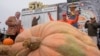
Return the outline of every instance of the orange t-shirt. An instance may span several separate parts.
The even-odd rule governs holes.
[[[69,20],[65,21],[63,20],[59,20],[57,21],[68,23],[72,25],[72,24],[77,23],[73,21],[75,20]]]

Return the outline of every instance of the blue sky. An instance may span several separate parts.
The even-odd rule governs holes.
[[[35,1],[39,1],[44,3],[45,4],[54,4],[59,3],[66,2],[66,0],[0,0],[0,19],[1,25],[0,23],[0,28],[7,27],[5,24],[5,19],[6,21],[8,17],[14,15],[14,14],[16,11],[20,11],[24,8],[28,8],[29,1],[30,2]]]

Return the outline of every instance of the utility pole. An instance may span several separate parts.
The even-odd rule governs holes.
[[[67,12],[66,10],[68,16],[68,0],[66,0],[67,4],[66,2],[67,8],[66,6]]]

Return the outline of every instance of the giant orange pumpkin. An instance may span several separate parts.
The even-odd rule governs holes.
[[[60,22],[48,22],[50,23],[42,24],[38,25],[24,31],[20,34],[17,37],[15,41],[15,43],[23,43],[23,44],[19,45],[18,50],[19,49],[15,56],[100,56],[100,52],[97,47],[95,43],[93,41],[88,35],[83,32],[81,32],[81,31],[66,23]],[[21,46],[23,45],[24,48],[20,48],[20,46]],[[17,48],[15,48],[16,49],[17,51]]]

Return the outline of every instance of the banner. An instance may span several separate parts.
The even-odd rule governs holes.
[[[50,6],[40,9],[38,9],[30,11],[31,10],[24,10],[26,9],[22,10],[22,19],[21,17],[23,27],[26,29],[32,27],[32,21],[34,17],[38,18],[40,15],[40,19],[38,20],[38,24],[42,24],[50,21],[48,14],[48,12],[50,12],[53,19],[56,20],[57,20],[57,6]]]

